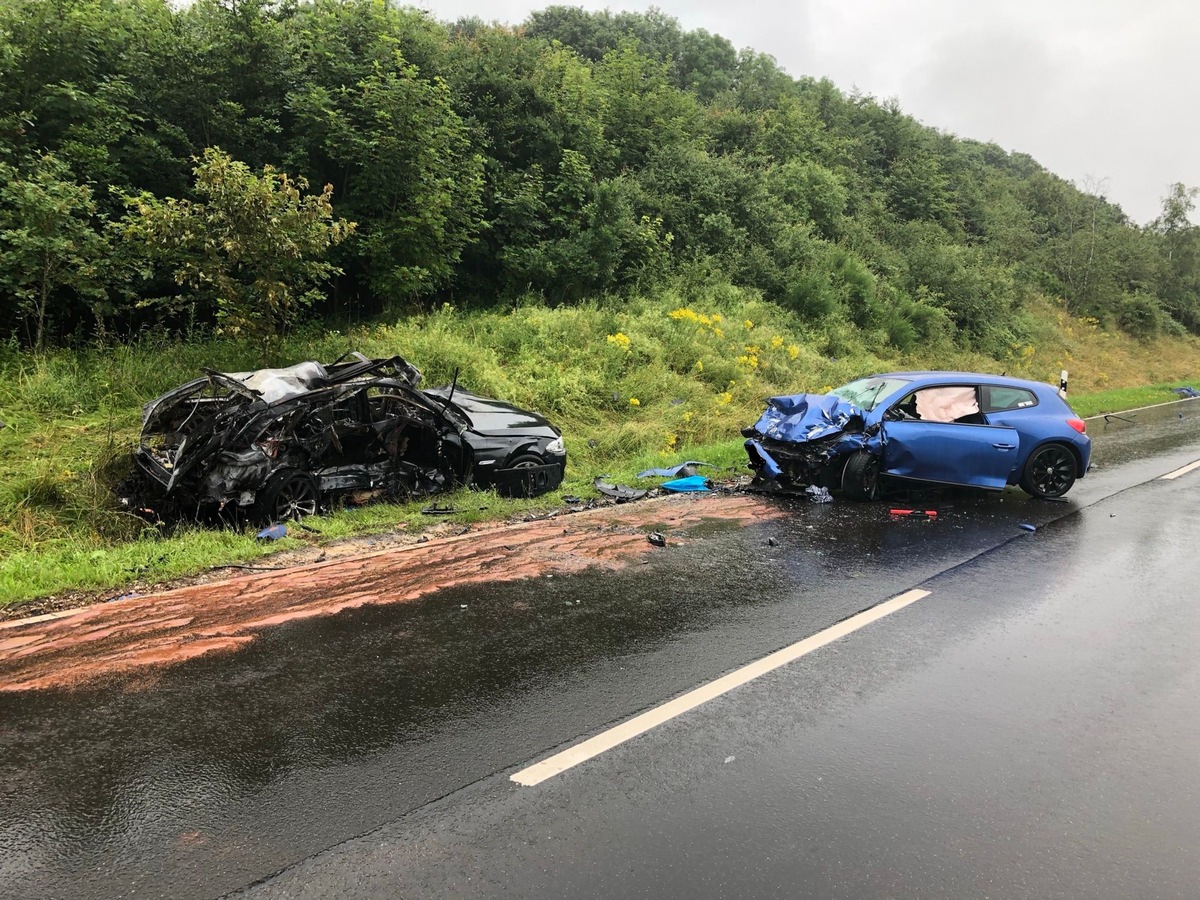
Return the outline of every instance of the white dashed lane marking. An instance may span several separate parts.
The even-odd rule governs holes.
[[[1173,480],[1200,468],[1200,459],[1171,472],[1161,477],[1161,480]]]
[[[533,786],[601,754],[678,716],[852,633],[929,595],[929,590],[913,589],[873,607],[665,703],[512,775],[511,780],[525,786]]]

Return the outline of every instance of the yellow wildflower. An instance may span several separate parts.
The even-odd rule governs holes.
[[[631,341],[628,336],[621,332],[608,335],[606,339],[610,343],[616,346],[626,353],[631,352]]]
[[[754,328],[754,324],[751,319],[746,319],[743,323],[743,327],[747,330],[751,330]]]
[[[787,353],[790,360],[795,360],[799,357],[800,350],[799,346],[795,344],[792,344],[787,347]]]
[[[731,403],[733,398],[731,392],[726,391],[717,395],[718,402],[724,405]]]
[[[634,396],[629,399],[629,405],[636,407],[640,406],[640,400]]]
[[[774,336],[771,340],[771,344],[770,342],[771,349],[778,349],[782,346],[784,342],[783,338],[778,336]]]

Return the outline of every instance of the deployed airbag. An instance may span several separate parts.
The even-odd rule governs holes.
[[[916,392],[916,409],[921,421],[948,423],[963,417],[980,413],[975,388],[970,386],[961,387],[939,387],[923,389]]]

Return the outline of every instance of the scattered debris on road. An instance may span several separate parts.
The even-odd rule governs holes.
[[[272,541],[279,540],[287,536],[288,533],[286,525],[279,523],[268,526],[257,533],[258,540],[268,540]]]
[[[646,497],[649,492],[643,489],[637,489],[621,484],[616,484],[605,482],[602,475],[594,480],[594,488],[603,495],[615,499],[619,503],[635,501]]]

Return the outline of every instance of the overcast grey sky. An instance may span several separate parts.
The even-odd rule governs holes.
[[[896,96],[904,110],[930,126],[1030,154],[1052,171],[1080,185],[1102,183],[1104,193],[1139,224],[1154,219],[1171,182],[1200,187],[1200,3],[1195,0],[744,0],[681,0],[590,2],[563,3],[592,9],[643,10],[653,6],[678,19],[685,30],[703,28],[728,38],[734,45],[771,54],[792,76],[827,76],[846,92],[855,87],[881,98]],[[470,15],[515,24],[552,3],[523,0],[414,0],[443,22]]]

